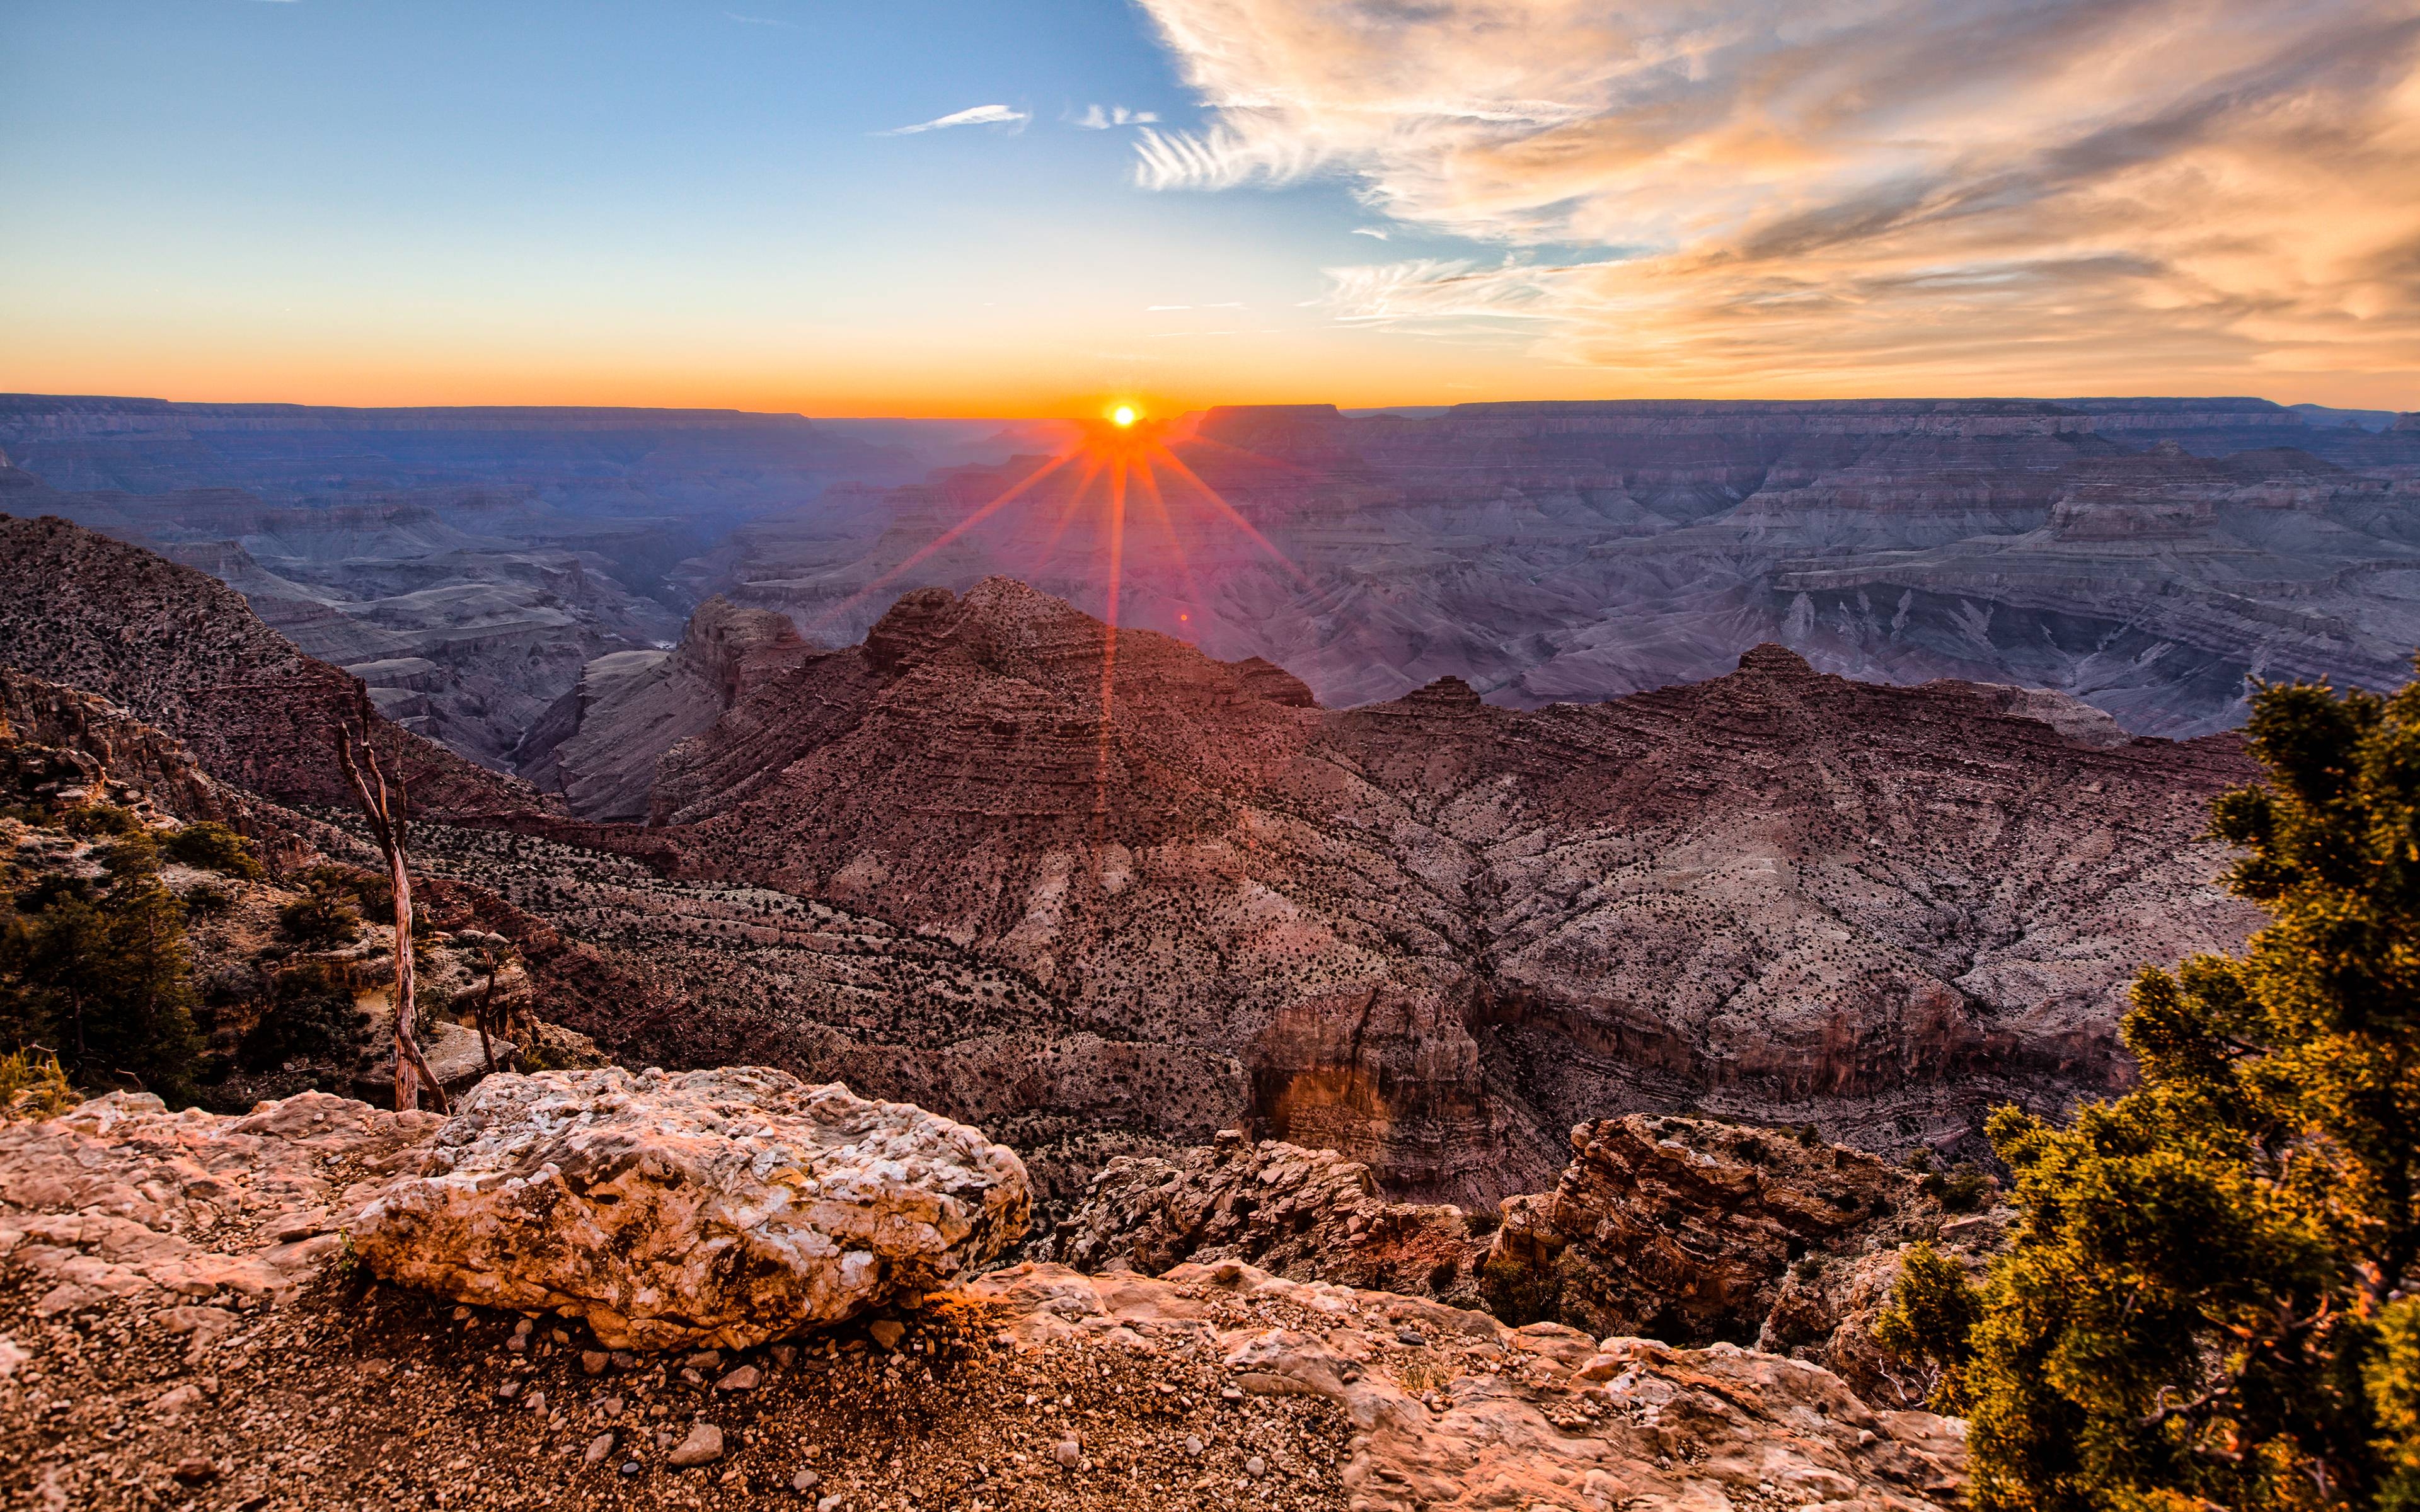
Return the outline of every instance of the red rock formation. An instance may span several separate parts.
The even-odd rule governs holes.
[[[409,779],[414,811],[423,815],[496,813],[536,808],[531,790],[395,727],[370,711],[361,681],[304,655],[255,616],[240,594],[211,577],[58,519],[0,517],[0,660],[39,677],[107,698],[181,740],[210,775],[282,802],[344,806],[351,797],[330,751],[334,720],[366,719],[391,765]]]
[[[994,579],[962,597],[930,589],[905,597],[861,649],[790,654],[744,671],[729,713],[660,764],[654,828],[631,839],[684,875],[754,883],[823,899],[1002,961],[1105,1031],[1239,1057],[1269,1132],[1366,1162],[1398,1190],[1481,1200],[1546,1184],[1568,1126],[1610,1112],[1689,1105],[1814,1121],[1862,1145],[1972,1144],[1981,1109],[2009,1097],[2040,1104],[2123,1077],[2113,1028],[2139,964],[2240,941],[2251,916],[2209,887],[2220,856],[2200,840],[2209,796],[2252,772],[2233,743],[2132,742],[2058,700],[1961,683],[1890,689],[1819,675],[1778,647],[1751,652],[1732,676],[1597,705],[1509,712],[1448,678],[1398,702],[1340,713],[1306,706],[1290,687],[1148,631],[1109,636],[1097,622],[1019,584]]]
[[[1486,1261],[1490,1287],[1516,1311],[1549,1316],[1601,1333],[1649,1335],[1673,1342],[1753,1341],[1774,1310],[1794,1263],[1811,1274],[1836,1257],[1937,1233],[1945,1213],[1911,1173],[1866,1153],[1767,1130],[1681,1118],[1633,1116],[1578,1126],[1572,1133],[1573,1160],[1552,1192],[1508,1200]]]
[[[1081,1204],[1049,1237],[1046,1257],[1088,1272],[1125,1268],[1158,1276],[1180,1264],[1239,1260],[1287,1277],[1437,1298],[1468,1306],[1480,1300],[1478,1265],[1486,1249],[1459,1208],[1391,1202],[1381,1196],[1368,1166],[1333,1153],[1274,1141],[1255,1143],[1231,1129],[1211,1144],[1176,1151],[1169,1157],[1131,1156],[1112,1160],[1094,1180]]]

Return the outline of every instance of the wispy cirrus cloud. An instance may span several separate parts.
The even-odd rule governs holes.
[[[1082,116],[1070,118],[1071,123],[1082,129],[1098,130],[1146,125],[1157,122],[1160,118],[1156,112],[1132,110],[1121,104],[1107,107],[1093,102]]]
[[[1142,0],[1212,116],[1202,131],[1141,131],[1134,172],[1145,188],[1218,190],[1334,175],[1390,222],[1513,250],[1515,257],[1415,260],[1330,270],[1326,304],[1340,318],[1415,329],[1517,321],[1541,355],[1709,389],[2074,391],[2078,385],[2183,386],[2345,370],[2420,376],[2420,0]]]
[[[897,136],[968,126],[997,125],[1019,126],[1030,118],[1029,114],[1004,104],[984,104],[928,120],[872,133],[880,136]]]

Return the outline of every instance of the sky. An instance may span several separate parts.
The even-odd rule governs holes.
[[[1086,415],[1119,398],[1165,413],[1210,403],[1446,404],[1470,399],[2229,393],[2385,409],[2420,404],[2420,0],[0,0],[0,390],[343,404],[668,404],[857,415]]]

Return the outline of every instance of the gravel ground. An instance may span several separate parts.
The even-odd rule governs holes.
[[[1214,1342],[1170,1341],[1146,1351],[1085,1337],[1039,1352],[1004,1348],[1005,1308],[953,1296],[930,1307],[739,1355],[613,1356],[554,1319],[463,1308],[332,1273],[284,1304],[218,1296],[174,1307],[110,1300],[79,1311],[35,1316],[43,1287],[0,1266],[0,1494],[11,1506],[231,1508],[796,1506],[833,1512],[922,1509],[1341,1507],[1349,1424],[1339,1407],[1318,1396],[1243,1395],[1226,1382]],[[698,1466],[676,1465],[713,1439],[722,1451]]]

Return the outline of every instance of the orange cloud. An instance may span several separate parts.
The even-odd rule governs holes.
[[[1340,319],[1443,336],[1498,331],[1544,362],[1630,376],[1663,392],[2018,392],[2271,390],[2364,376],[2408,406],[2420,394],[2420,0],[1737,0],[1718,7],[1673,0],[1143,0],[1215,116],[1202,132],[1144,132],[1136,175],[1147,188],[1212,190],[1342,173],[1372,208],[1403,224],[1499,246],[1499,255],[1333,268],[1326,303]]]

